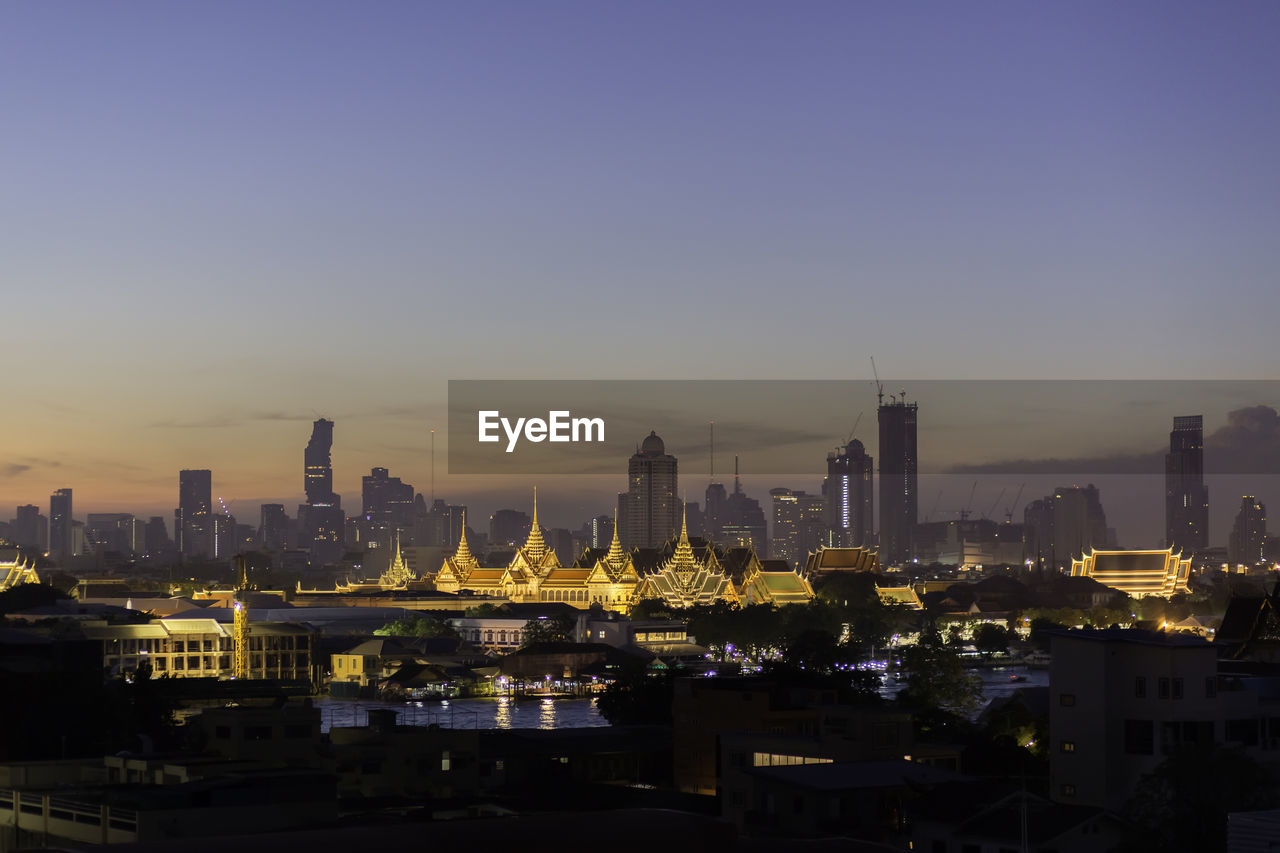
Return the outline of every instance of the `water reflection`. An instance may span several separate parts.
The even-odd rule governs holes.
[[[538,727],[540,729],[553,729],[557,727],[556,701],[550,698],[544,698],[541,702],[541,710]]]
[[[511,728],[511,708],[512,700],[507,696],[502,696],[497,699],[497,707],[494,719],[494,728],[501,729],[507,729]]]
[[[397,722],[401,725],[437,725],[456,728],[503,729],[534,728],[575,728],[607,726],[608,722],[598,713],[593,699],[554,699],[544,698],[519,700],[508,696],[449,700],[448,704],[432,700],[403,702],[339,699],[323,696],[313,700],[321,712],[321,728],[327,732],[331,727],[366,726],[368,710],[389,709],[397,712]]]

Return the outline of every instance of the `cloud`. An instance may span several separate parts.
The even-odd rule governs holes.
[[[0,474],[11,477],[19,475],[31,469],[32,466],[18,463],[9,463],[0,468]]]
[[[221,428],[238,427],[258,422],[311,422],[320,416],[312,414],[303,414],[279,412],[259,412],[233,415],[219,415],[198,419],[176,420],[174,419],[154,422],[148,425],[152,428],[180,429]]]
[[[1257,405],[1230,411],[1227,417],[1227,423],[1206,437],[1204,442],[1205,474],[1280,474],[1280,413],[1270,406]],[[1065,459],[1061,458],[1019,459],[953,466],[947,472],[955,474],[1097,474],[1163,474],[1165,449],[1145,452]]]

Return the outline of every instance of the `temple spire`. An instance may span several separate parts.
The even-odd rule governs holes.
[[[473,555],[469,548],[466,536],[466,511],[464,510],[462,516],[462,528],[459,543],[454,556],[454,563],[460,567],[469,567],[473,568],[478,566],[478,561]]]
[[[611,567],[616,568],[620,568],[625,564],[626,558],[620,539],[617,522],[617,511],[615,507],[614,514],[613,537],[607,553],[604,558],[604,562]]]
[[[530,534],[523,549],[532,562],[536,563],[540,562],[547,552],[547,548],[541,533],[537,512],[536,486],[534,492],[532,521]]]

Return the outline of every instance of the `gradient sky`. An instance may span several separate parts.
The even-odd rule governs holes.
[[[180,467],[212,467],[216,492],[240,504],[301,498],[301,452],[315,416],[336,419],[335,486],[355,505],[360,475],[380,464],[420,486],[427,481],[427,429],[445,427],[445,382],[451,378],[840,378],[865,374],[872,353],[886,375],[927,378],[1275,378],[1280,256],[1280,6],[1272,2],[597,3],[55,2],[0,4],[0,149],[7,414],[0,429],[0,506],[46,502],[53,488],[74,487],[77,511],[172,512]],[[457,501],[526,485],[440,476],[436,491]]]

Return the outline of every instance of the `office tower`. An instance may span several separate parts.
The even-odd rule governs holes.
[[[607,515],[598,515],[591,520],[590,527],[590,547],[594,549],[607,549],[613,538],[615,526],[613,518]]]
[[[786,560],[793,568],[804,563],[808,555],[826,543],[828,500],[820,495],[811,495],[786,488],[770,489],[773,509],[773,528],[770,540],[770,556],[774,559]]]
[[[334,422],[323,418],[315,421],[310,439],[304,451],[304,485],[306,504],[298,509],[303,541],[299,545],[309,549],[312,561],[319,564],[338,563],[345,549],[346,518],[341,508],[341,497],[333,492],[331,456]]]
[[[228,513],[215,513],[211,515],[210,534],[210,557],[221,560],[229,558],[242,551],[238,533],[238,526],[234,517]]]
[[[1235,518],[1229,542],[1228,559],[1233,564],[1251,566],[1263,561],[1267,536],[1266,513],[1265,506],[1253,496],[1243,496],[1241,503],[1241,507]]]
[[[74,555],[72,537],[72,488],[63,488],[55,491],[50,498],[49,529],[49,552],[53,555],[63,558]]]
[[[38,506],[34,505],[21,505],[16,508],[16,516],[12,525],[12,534],[15,545],[45,551],[48,545],[48,518],[40,514]]]
[[[154,516],[149,518],[144,531],[144,539],[145,553],[152,556],[161,554],[169,550],[172,544],[163,516]]]
[[[213,546],[211,513],[212,509],[211,471],[204,469],[180,470],[179,483],[179,505],[175,512],[175,538],[178,552],[183,556],[206,557],[210,555]]]
[[[867,454],[861,441],[853,439],[845,447],[834,450],[827,457],[827,476],[823,484],[823,494],[826,500],[826,522],[830,533],[828,544],[835,546],[868,546],[872,544],[874,527],[873,520],[874,501],[873,492],[873,458]]]
[[[619,520],[622,541],[627,545],[648,548],[657,548],[674,536],[679,528],[681,516],[678,495],[677,458],[666,453],[663,440],[651,431],[628,462],[628,491],[619,496]]]
[[[414,521],[414,488],[409,484],[403,483],[399,477],[390,477],[388,469],[374,467],[371,474],[362,478],[362,517],[367,527],[367,535],[381,547],[390,548],[396,532],[412,528]]]
[[[735,455],[734,487],[727,500],[727,519],[722,529],[723,543],[731,547],[753,547],[759,556],[767,556],[767,523],[765,513],[759,502],[746,494],[741,487],[738,465],[738,459]]]
[[[124,554],[141,553],[144,547],[141,524],[129,513],[89,513],[86,519],[85,536],[90,547],[100,547],[104,550]]]
[[[511,509],[499,509],[490,516],[489,542],[490,548],[497,549],[517,548],[527,540],[531,533],[532,522],[530,516],[522,511]]]
[[[728,494],[724,485],[718,482],[712,482],[707,487],[705,494],[705,509],[703,513],[703,529],[705,537],[713,542],[721,541],[723,537],[723,527],[726,522],[728,513]]]
[[[304,491],[308,505],[323,505],[330,506],[336,503],[332,487],[332,476],[331,453],[334,423],[329,420],[321,418],[313,422],[313,432],[304,451]]]
[[[1092,483],[1084,487],[1065,487],[1056,489],[1052,501],[1053,527],[1052,553],[1055,564],[1064,564],[1080,557],[1090,550],[1096,548],[1109,548],[1115,545],[1109,533],[1099,491]]]
[[[286,514],[284,505],[272,503],[260,505],[260,524],[258,534],[258,544],[265,550],[275,552],[282,552],[287,547],[288,518]]]
[[[1165,458],[1166,532],[1166,544],[1181,552],[1187,553],[1208,548],[1208,491],[1204,481],[1203,446],[1203,415],[1175,417],[1173,429],[1170,434],[1170,449]]]
[[[467,509],[466,505],[451,505],[440,499],[434,499],[430,508],[426,510],[416,537],[415,544],[453,549],[457,547],[462,537]],[[417,498],[423,497],[419,494],[415,500],[415,506]]]
[[[900,399],[891,395],[887,405],[880,396],[877,409],[879,434],[880,478],[880,514],[879,535],[880,557],[883,565],[899,564],[912,559],[912,533],[918,518],[917,403],[906,404],[904,390]]]

